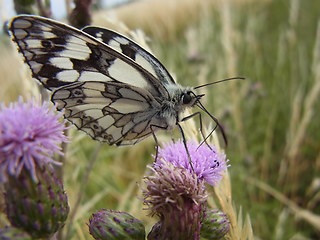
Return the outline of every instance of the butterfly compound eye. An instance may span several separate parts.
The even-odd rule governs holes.
[[[190,103],[192,99],[191,92],[186,92],[188,93],[184,93],[183,96],[183,104],[189,104]]]

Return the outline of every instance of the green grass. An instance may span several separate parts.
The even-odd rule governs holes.
[[[238,80],[219,84],[200,90],[207,94],[203,100],[209,111],[216,116],[225,128],[229,142],[226,152],[231,164],[230,171],[232,190],[232,200],[239,211],[241,205],[243,213],[250,215],[254,235],[260,239],[319,239],[320,225],[317,221],[320,217],[319,188],[316,184],[320,174],[320,133],[319,129],[320,109],[320,4],[315,1],[280,1],[276,0],[267,2],[212,6],[202,9],[200,17],[184,24],[177,22],[180,27],[165,38],[155,38],[159,33],[156,24],[154,33],[149,28],[148,33],[151,38],[150,46],[154,53],[174,75],[180,84],[194,86],[230,77],[239,76],[247,77],[245,81]],[[71,208],[77,212],[72,220],[70,233],[73,239],[90,239],[86,224],[91,213],[100,208],[110,208],[128,212],[141,219],[151,227],[156,220],[147,217],[147,211],[142,211],[142,202],[135,196],[141,194],[136,183],[140,183],[145,171],[145,166],[153,161],[151,155],[154,151],[154,143],[151,138],[131,148],[117,148],[99,144],[72,130],[72,142],[68,145],[64,173],[65,187],[69,197]],[[19,91],[12,88],[12,81],[2,80],[2,86],[11,86],[12,90],[1,96],[3,101],[13,100]],[[92,159],[95,161],[86,184],[82,182]],[[78,208],[74,207],[79,195],[83,194]],[[3,79],[11,79],[6,71]],[[207,126],[210,120],[205,117],[204,121]],[[94,154],[96,148],[99,152],[95,158]],[[1,59],[3,65],[9,63]]]

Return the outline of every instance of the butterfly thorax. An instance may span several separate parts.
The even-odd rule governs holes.
[[[159,113],[159,117],[164,119],[163,120],[167,123],[168,129],[168,130],[173,129],[177,124],[177,123],[181,121],[183,112],[188,108],[193,106],[196,102],[197,99],[195,94],[193,94],[193,88],[189,87],[184,87],[178,84],[171,84],[165,86],[167,90],[169,95],[168,99],[163,100],[161,104],[161,110]]]

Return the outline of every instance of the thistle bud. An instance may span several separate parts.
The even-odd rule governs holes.
[[[215,239],[220,239],[225,236],[225,234],[229,231],[230,225],[229,227],[229,222],[227,217],[221,210],[217,209],[207,209],[206,213],[205,211],[205,215],[201,228],[201,237],[208,239],[217,240]]]
[[[135,240],[145,240],[145,228],[142,222],[129,214],[125,212],[120,212],[107,209],[103,209],[92,215],[89,221],[89,230],[91,235],[97,240],[114,240],[118,239]]]
[[[69,208],[66,194],[64,191],[62,184],[55,176],[54,172],[45,167],[40,169],[36,169],[36,176],[39,181],[35,181],[32,175],[29,171],[23,168],[19,176],[9,175],[7,181],[4,185],[5,189],[5,199],[7,216],[12,225],[23,230],[31,235],[33,239],[40,238],[49,238],[63,226],[69,212]]]

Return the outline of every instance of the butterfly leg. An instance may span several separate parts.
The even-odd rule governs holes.
[[[199,145],[198,148],[204,143],[213,151],[213,150],[208,143],[207,140],[211,135],[213,131],[217,128],[217,126],[213,129],[214,130],[209,133],[211,134],[209,134],[205,137],[204,133],[203,132],[203,126],[202,121],[201,112],[196,112],[192,114],[183,118],[180,122],[185,121],[191,118],[197,116],[195,115],[199,116],[200,128],[200,132],[202,136],[203,140]]]
[[[223,126],[219,123],[218,119],[211,114],[203,105],[199,100],[197,106],[202,110],[209,115],[209,116],[216,124],[216,125],[213,130],[212,130],[208,136],[209,137],[218,126],[220,130],[224,140],[226,147],[228,144],[227,137],[224,130]]]
[[[158,157],[159,147],[159,143],[155,134],[155,130],[154,128],[165,130],[167,130],[167,128],[165,127],[160,126],[156,125],[150,125],[150,128],[154,139],[156,143],[156,150],[155,161],[156,161]]]
[[[185,136],[185,135],[181,126],[178,122],[177,125],[180,131],[183,141],[183,143],[187,153],[189,161],[189,163],[193,172],[194,173],[195,173],[192,163],[190,154],[187,146],[187,142]]]

